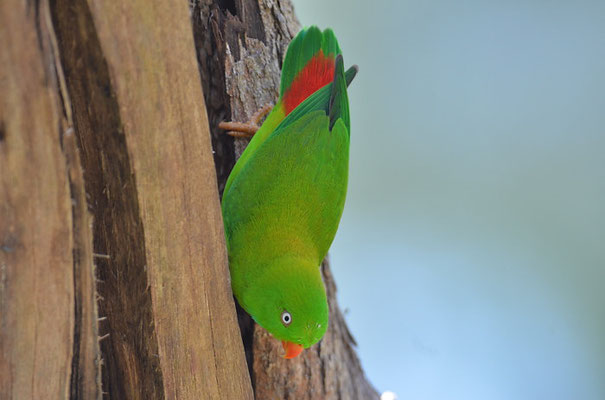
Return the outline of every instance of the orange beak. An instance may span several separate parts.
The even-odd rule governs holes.
[[[291,359],[297,357],[303,350],[304,349],[302,345],[297,344],[290,342],[289,342],[282,340],[282,344],[284,349],[286,353],[285,352],[284,358],[289,359]]]

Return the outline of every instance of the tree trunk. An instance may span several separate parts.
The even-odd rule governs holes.
[[[1,189],[0,258],[0,397],[18,399],[101,398],[93,261],[97,263],[101,344],[103,388],[111,398],[249,399],[253,397],[230,289],[220,208],[209,135],[187,4],[158,1],[101,2],[92,0],[23,2],[1,1],[0,24],[2,43],[8,44],[1,53],[0,166]]]
[[[146,0],[112,2],[93,0],[41,0],[34,2],[0,0],[0,158],[0,399],[253,399],[252,382],[258,399],[378,398],[365,378],[353,349],[354,342],[335,303],[335,287],[326,262],[323,268],[330,303],[331,325],[323,341],[293,361],[281,360],[279,344],[240,310],[240,337],[229,280],[219,197],[230,170],[247,142],[226,137],[215,130],[220,119],[245,120],[259,107],[277,98],[281,61],[287,44],[299,28],[288,0],[192,1],[188,14],[187,3]]]
[[[192,6],[192,14],[196,44],[212,134],[219,187],[222,191],[231,168],[248,143],[247,139],[233,139],[218,130],[217,125],[222,120],[247,121],[261,106],[277,101],[283,56],[290,41],[300,28],[289,0],[238,0],[231,2],[195,0]],[[260,400],[269,399],[377,399],[378,394],[365,377],[354,349],[355,342],[347,327],[336,301],[336,289],[327,260],[323,260],[322,271],[327,290],[330,313],[330,325],[323,340],[293,360],[286,360],[280,357],[283,352],[281,344],[256,324],[238,306],[238,314],[256,398]]]

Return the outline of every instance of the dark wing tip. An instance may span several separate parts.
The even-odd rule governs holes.
[[[346,114],[347,124],[348,122],[348,107],[346,95],[346,79],[344,71],[344,64],[342,55],[338,54],[336,58],[335,63],[335,69],[334,78],[332,84],[328,113],[330,120],[329,128],[331,129],[339,118],[344,117],[343,112]]]
[[[359,71],[359,67],[356,65],[352,65],[345,73],[346,83],[347,87],[348,87],[356,76]]]

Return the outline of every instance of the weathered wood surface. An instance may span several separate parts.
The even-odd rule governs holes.
[[[101,399],[100,368],[103,364],[103,387],[108,398],[253,399],[229,283],[223,231],[211,147],[187,4],[158,1],[117,2],[44,0],[37,2],[2,1],[0,5],[0,133],[0,399]],[[100,326],[97,331],[94,259],[97,268]],[[97,348],[101,339],[103,363]]]
[[[289,0],[239,0],[232,2],[214,2],[210,0],[197,0],[192,2],[192,14],[196,44],[212,133],[218,179],[221,190],[235,161],[249,141],[245,139],[231,139],[216,128],[221,120],[247,121],[261,106],[277,101],[281,64],[288,43],[300,28]],[[252,321],[243,311],[239,309],[240,325],[257,400],[272,399],[378,399],[378,394],[366,379],[354,349],[355,344],[336,302],[336,290],[327,261],[323,261],[323,273],[330,305],[330,327],[322,341],[292,361],[280,358],[283,351],[280,343]]]
[[[105,359],[104,384],[111,398],[170,398],[189,399],[212,398],[253,398],[236,323],[233,301],[230,292],[222,223],[203,96],[200,84],[187,5],[183,2],[148,1],[114,2],[58,0],[54,14],[68,88],[73,102],[75,128],[81,145],[87,187],[95,220],[95,252],[108,255],[98,261],[100,303],[100,313],[108,318],[100,334],[110,333],[102,343]]]
[[[74,243],[73,247],[74,287],[74,348],[72,358],[70,397],[76,399],[100,399],[102,394],[101,381],[101,357],[98,338],[98,315],[95,270],[92,237],[92,217],[88,210],[83,174],[70,114],[67,114],[70,125],[63,133],[63,148],[67,163],[69,181],[72,199],[72,211]],[[65,106],[69,104],[69,98],[63,89],[62,94]]]
[[[62,72],[56,57],[57,48],[47,1],[36,4],[7,0],[0,3],[0,41],[4,44],[0,56],[0,399],[33,399],[100,398],[100,358],[97,339],[97,320],[94,284],[91,220],[87,209],[81,168],[72,130],[68,99],[62,93]]]

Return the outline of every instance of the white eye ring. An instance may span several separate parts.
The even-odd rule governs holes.
[[[290,313],[289,312],[284,310],[281,315],[281,319],[282,323],[286,326],[290,325],[292,321],[292,317]]]

